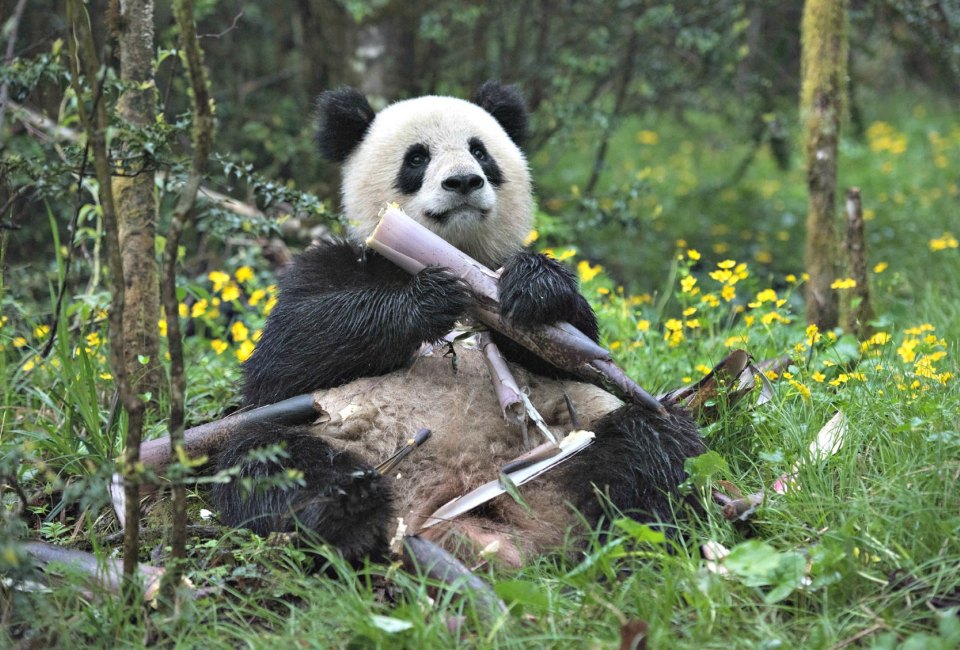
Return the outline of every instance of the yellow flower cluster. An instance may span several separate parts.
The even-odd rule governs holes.
[[[934,335],[935,327],[929,323],[924,323],[918,326],[904,330],[905,337],[896,351],[904,364],[913,364],[912,373],[915,377],[933,380],[941,384],[946,384],[953,376],[952,372],[940,372],[935,365],[947,356],[947,341]],[[916,388],[921,385],[917,379],[909,388]]]
[[[891,124],[881,121],[877,121],[870,125],[867,130],[867,136],[870,149],[877,153],[885,151],[897,156],[901,155],[906,151],[907,145],[907,139],[904,133],[898,132]]]
[[[932,252],[936,252],[948,249],[954,249],[958,248],[958,241],[952,233],[946,232],[940,237],[938,238],[931,239],[929,243],[929,247]]]
[[[717,269],[708,273],[711,278],[722,285],[720,294],[724,301],[729,302],[733,300],[736,296],[736,292],[734,285],[741,280],[746,279],[749,275],[746,263],[738,263],[733,260],[729,259],[717,263]]]

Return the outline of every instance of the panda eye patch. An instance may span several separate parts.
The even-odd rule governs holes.
[[[426,165],[430,159],[429,151],[423,144],[416,144],[409,147],[404,157],[404,165],[408,167],[420,167]]]
[[[481,142],[475,138],[470,141],[470,153],[477,161],[482,162],[487,159],[487,153],[485,148]]]
[[[495,187],[499,187],[504,181],[503,175],[494,157],[490,155],[482,141],[477,137],[471,137],[467,143],[471,154],[479,164],[485,175],[487,180]]]
[[[407,195],[413,195],[421,189],[430,159],[430,151],[423,143],[417,143],[408,147],[404,155],[402,164],[398,172],[395,185],[401,192]]]

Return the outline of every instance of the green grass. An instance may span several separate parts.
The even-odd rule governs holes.
[[[682,534],[667,542],[651,541],[646,531],[616,526],[609,536],[595,536],[585,551],[547,556],[518,572],[480,572],[512,606],[509,616],[480,624],[470,600],[433,590],[427,580],[385,565],[354,572],[324,549],[295,550],[239,532],[192,542],[189,575],[195,587],[213,590],[176,611],[129,611],[109,594],[90,593],[68,576],[49,595],[0,590],[1,645],[24,638],[42,646],[135,646],[153,642],[184,647],[456,647],[617,647],[623,621],[647,621],[651,648],[829,648],[844,644],[877,647],[953,648],[960,644],[960,619],[955,611],[936,607],[937,599],[960,594],[960,248],[930,246],[956,227],[956,169],[960,167],[960,133],[944,106],[903,100],[878,106],[870,121],[891,124],[862,143],[847,139],[843,144],[841,186],[860,185],[870,219],[871,264],[889,264],[871,277],[881,338],[865,345],[838,331],[813,334],[802,323],[801,285],[785,276],[800,273],[804,190],[799,164],[782,173],[764,151],[741,182],[713,195],[703,190],[723,183],[744,147],[713,118],[694,115],[683,126],[664,116],[652,123],[628,123],[613,144],[604,194],[593,204],[568,187],[582,182],[587,138],[568,147],[579,151],[535,161],[543,206],[555,216],[542,221],[540,243],[560,252],[568,241],[582,242],[571,260],[602,321],[605,341],[632,375],[652,391],[695,380],[732,347],[747,347],[758,359],[790,354],[796,363],[775,383],[776,399],[763,406],[737,405],[705,430],[715,461],[697,468],[700,494],[717,480],[731,481],[746,493],[765,490],[768,498],[747,522],[727,522],[714,507],[680,525]],[[100,293],[68,303],[52,356],[43,364],[34,357],[45,337],[35,331],[49,305],[24,304],[12,286],[4,299],[0,360],[0,471],[35,499],[36,506],[22,521],[12,515],[19,502],[12,490],[2,492],[6,515],[0,522],[0,563],[12,577],[24,568],[14,539],[29,535],[87,548],[116,529],[103,492],[124,422],[111,429]],[[187,341],[190,421],[206,422],[235,400],[239,343],[229,343],[225,319],[211,303],[225,294],[200,277],[187,290],[209,302],[197,321],[227,347],[217,354],[207,337]],[[828,458],[811,458],[808,446],[838,409],[850,422],[842,447]],[[710,540],[733,550],[726,576],[710,571],[698,548]],[[251,335],[262,323],[267,294],[259,304],[238,313]],[[771,484],[796,466],[797,489],[775,495]],[[636,197],[618,206],[613,199],[647,167]],[[598,226],[577,230],[563,215],[598,216]],[[743,263],[735,283],[717,265],[727,257]],[[248,295],[271,282],[263,272],[241,282]],[[657,144],[641,144],[635,136],[641,128],[658,134]],[[463,633],[449,631],[448,618],[467,615]],[[328,573],[310,572],[317,553],[331,564]],[[627,216],[635,221],[635,239],[618,235]],[[224,269],[231,272],[254,259],[247,250]],[[146,526],[163,527],[163,514],[153,511]],[[887,150],[902,135],[907,143],[902,154]],[[204,506],[202,492],[191,494],[192,512]],[[158,435],[164,422],[154,419],[149,430]],[[617,213],[619,226],[603,221]]]

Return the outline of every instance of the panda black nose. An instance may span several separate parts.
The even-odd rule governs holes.
[[[448,177],[442,181],[441,186],[444,190],[455,192],[466,195],[483,187],[485,183],[483,177],[475,174],[462,174]]]

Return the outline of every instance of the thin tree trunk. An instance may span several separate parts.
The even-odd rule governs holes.
[[[846,193],[846,229],[845,244],[849,275],[856,283],[850,294],[851,302],[847,308],[846,319],[846,329],[859,337],[864,338],[870,334],[869,322],[873,319],[873,311],[870,299],[867,265],[867,250],[860,188],[852,187]]]
[[[175,0],[174,13],[180,33],[180,45],[183,52],[191,91],[192,139],[193,153],[190,172],[176,205],[167,236],[163,259],[164,268],[163,297],[165,315],[168,325],[168,344],[171,357],[171,385],[170,392],[171,410],[168,425],[172,458],[184,457],[184,399],[186,387],[178,301],[176,295],[176,262],[180,236],[191,216],[213,144],[215,125],[207,75],[203,66],[202,53],[196,33],[193,0]],[[163,585],[164,595],[170,603],[174,602],[174,588],[181,583],[182,563],[186,556],[186,500],[185,471],[179,471],[173,478],[173,522],[170,539],[171,555]]]
[[[125,277],[120,248],[115,204],[111,187],[111,167],[106,138],[109,120],[102,93],[95,93],[92,108],[88,111],[85,102],[86,96],[80,78],[83,74],[94,88],[106,72],[101,66],[94,41],[89,18],[82,0],[67,0],[68,45],[70,50],[71,81],[78,100],[78,111],[93,154],[94,168],[99,185],[100,197],[106,239],[112,302],[109,313],[110,364],[121,402],[128,415],[127,431],[123,459],[123,471],[125,495],[125,533],[123,551],[124,594],[128,602],[133,603],[139,601],[139,590],[136,580],[139,547],[139,475],[138,471],[139,451],[144,415],[144,405],[127,376],[124,360],[124,327]]]
[[[841,120],[845,103],[847,48],[846,21],[847,0],[806,0],[802,22],[802,74],[801,113],[805,122],[804,133],[809,201],[807,224],[806,267],[810,278],[807,287],[807,322],[826,330],[835,327],[839,319],[837,294],[831,287],[838,274],[838,255],[835,199],[837,178],[837,154]]]
[[[112,189],[116,204],[121,251],[126,281],[124,311],[124,358],[128,375],[139,393],[149,392],[156,398],[164,382],[159,356],[159,336],[157,322],[160,313],[158,275],[155,257],[155,242],[157,209],[154,188],[154,162],[147,156],[121,148],[120,156],[127,157],[121,168],[125,174],[112,177]],[[121,118],[135,127],[148,127],[156,120],[156,97],[153,69],[154,43],[154,0],[113,0],[119,4],[116,36],[119,47],[121,78],[128,85],[119,98],[117,111]]]

